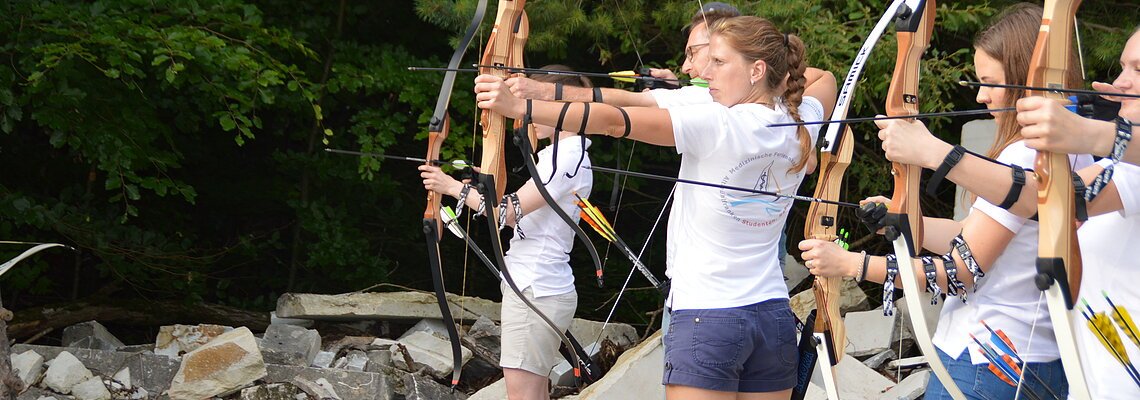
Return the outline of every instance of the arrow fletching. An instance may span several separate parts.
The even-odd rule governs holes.
[[[1116,305],[1109,297],[1106,292],[1102,291],[1102,294],[1112,309],[1112,319],[1124,334],[1127,337],[1137,346],[1140,347],[1140,336],[1138,336],[1138,330],[1136,325],[1128,312],[1124,307]]]

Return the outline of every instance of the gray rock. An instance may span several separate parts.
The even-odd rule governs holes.
[[[869,303],[866,294],[859,288],[857,283],[849,279],[845,279],[841,281],[840,298],[840,311],[842,315],[852,312],[865,311],[869,309]],[[813,290],[804,290],[791,297],[790,303],[793,313],[802,320],[806,319],[811,310],[816,309],[816,303]]]
[[[293,325],[298,326],[304,328],[311,328],[315,325],[315,321],[309,319],[287,318],[278,317],[275,311],[270,311],[270,324],[280,324]]]
[[[87,380],[72,387],[71,392],[78,400],[110,400],[112,397],[110,392],[103,382],[102,378],[96,376]]]
[[[662,344],[662,337],[663,331],[659,330],[657,332],[635,347],[623,353],[603,378],[586,388],[577,396],[564,397],[564,399],[594,399],[598,400],[607,399],[664,399],[664,387],[661,383],[663,375],[664,355],[664,348]]]
[[[401,361],[405,359],[405,350],[414,363],[413,369],[427,368],[427,372],[438,379],[442,379],[450,375],[453,369],[453,363],[450,342],[439,338],[429,333],[418,331],[400,340],[402,346],[391,346],[391,359],[396,360],[395,364],[398,368],[407,369],[406,365]],[[466,348],[462,348],[462,361],[460,365],[464,364],[473,357],[473,353]]]
[[[848,313],[845,317],[848,341],[847,354],[857,357],[875,355],[891,348],[893,328],[897,326],[897,319],[902,312],[895,312],[893,316],[883,316],[881,309],[868,311]]]
[[[441,319],[422,319],[397,339],[401,339],[417,332],[424,332],[429,333],[441,339],[448,340],[449,334],[445,325]]]
[[[626,348],[631,346],[638,342],[640,338],[636,330],[631,326],[626,324],[610,322],[608,325],[601,322],[574,318],[569,330],[582,343],[609,340],[620,348]],[[603,327],[605,328],[603,334],[599,335]]]
[[[467,334],[470,337],[474,339],[480,339],[486,337],[493,337],[497,340],[501,335],[501,328],[493,321],[481,315],[471,326]]]
[[[351,350],[345,355],[346,363],[343,368],[354,371],[364,371],[369,361],[369,357],[364,351],[358,350]]]
[[[19,354],[13,353],[11,356],[11,365],[13,370],[19,379],[24,383],[25,387],[29,387],[37,384],[43,374],[44,358],[34,351],[29,350]]]
[[[293,383],[311,397],[318,399],[325,400],[329,399],[340,400],[340,398],[333,388],[332,384],[328,382],[326,378],[320,378],[315,381],[311,381],[301,377],[294,377]]]
[[[416,374],[405,374],[403,378],[403,383],[405,391],[404,395],[407,400],[464,400],[468,398],[467,395],[460,391],[454,391],[450,388],[440,384],[429,378]]]
[[[898,356],[893,349],[889,349],[882,352],[863,361],[863,364],[869,368],[876,369],[880,366],[885,362],[889,360],[893,359]]]
[[[499,400],[507,398],[505,379],[500,379],[495,382],[481,389],[469,397],[468,400]]]
[[[392,367],[391,358],[391,353],[389,349],[384,349],[382,350],[372,350],[367,352],[368,361],[364,371],[371,372],[380,372],[381,368],[388,367]]]
[[[297,377],[314,383],[324,378],[326,382],[331,382],[330,387],[340,399],[349,400],[391,400],[395,397],[389,374],[350,371],[344,370],[275,365],[267,365],[268,375],[261,380],[268,383],[277,382],[292,382],[305,390],[305,386],[297,382]]]
[[[891,361],[887,363],[887,369],[912,369],[926,366],[927,364],[924,356],[915,356]]]
[[[172,400],[184,399],[197,400],[235,391],[267,375],[266,365],[256,343],[253,335],[248,328],[241,327],[218,336],[204,345],[184,355],[180,366],[167,393]]]
[[[74,386],[93,377],[93,374],[83,365],[81,361],[72,354],[66,351],[61,352],[52,359],[41,384],[45,387],[58,393],[69,394]]]
[[[215,338],[234,329],[225,326],[206,324],[194,325],[173,325],[160,327],[155,344],[154,353],[177,359],[183,354],[194,350]]]
[[[67,347],[86,348],[104,350],[116,350],[125,345],[97,321],[88,321],[65,327],[62,336],[62,346]]]
[[[307,366],[312,364],[314,359],[320,351],[321,343],[321,337],[317,331],[293,325],[277,324],[271,324],[267,329],[261,340],[261,350],[267,363],[288,365]]]
[[[336,353],[327,351],[320,351],[314,358],[310,366],[318,368],[329,368],[333,363],[336,359]]]
[[[892,386],[893,383],[874,370],[867,367],[853,357],[843,357],[836,366],[836,376],[840,399],[878,399],[883,391]],[[826,391],[820,386],[813,383],[809,387],[805,396],[805,400],[827,400]],[[815,376],[821,375],[817,369]]]
[[[912,374],[904,379],[881,396],[885,399],[914,400],[924,395],[931,374],[929,370],[923,370]]]
[[[353,293],[333,295],[287,293],[279,297],[276,310],[278,317],[346,321],[365,320],[442,318],[434,294],[419,292],[391,292],[389,293]],[[498,303],[483,299],[459,296],[450,293],[446,295],[454,318],[474,320],[482,314],[498,322],[501,308]]]
[[[161,393],[167,390],[174,375],[178,368],[178,362],[165,356],[159,356],[148,353],[131,353],[101,350],[85,349],[66,349],[58,347],[19,344],[12,347],[14,351],[24,351],[33,350],[48,359],[55,358],[58,354],[69,351],[81,360],[86,367],[104,376],[111,375],[125,368],[129,368],[132,373],[132,387],[136,389],[143,388],[150,393]]]
[[[307,398],[306,393],[292,383],[270,383],[241,389],[240,396],[240,400],[296,400],[299,398]]]
[[[553,368],[548,376],[554,386],[567,386],[572,387],[577,386],[577,378],[574,374],[574,369],[570,362],[562,357],[559,358],[563,359]],[[583,350],[589,355],[592,360],[596,360],[601,346],[596,342],[584,347]]]

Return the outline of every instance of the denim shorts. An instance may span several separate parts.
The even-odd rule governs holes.
[[[772,299],[760,303],[733,308],[717,309],[673,310],[665,342],[665,362],[663,384],[686,386],[717,391],[762,393],[780,391],[792,388],[796,384],[798,357],[794,318],[787,299]]]
[[[940,349],[936,349],[939,357],[958,387],[969,400],[994,400],[1015,398],[1017,388],[1003,381],[990,371],[987,364],[973,365],[966,349],[954,359]],[[1026,369],[1030,374],[1025,376],[1021,394],[1018,398],[1028,399],[1032,397],[1024,392],[1031,391],[1041,399],[1068,398],[1068,384],[1060,359],[1050,362],[1028,363]],[[938,400],[951,398],[938,378],[931,376],[923,399]]]

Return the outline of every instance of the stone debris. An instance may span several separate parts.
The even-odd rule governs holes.
[[[107,350],[117,350],[125,345],[102,325],[96,321],[88,321],[67,327],[63,330],[62,339],[62,347],[68,347]]]
[[[219,335],[193,351],[186,353],[167,393],[171,399],[197,400],[235,391],[267,375],[266,365],[252,333],[248,328],[241,327]]]
[[[69,352],[63,351],[51,360],[42,382],[44,387],[61,394],[70,394],[74,386],[93,377],[93,375],[83,364],[79,359]]]
[[[154,354],[161,355],[176,359],[186,353],[194,350],[213,339],[233,329],[225,326],[206,324],[192,326],[188,325],[173,325],[160,327],[154,348]]]
[[[278,317],[334,321],[353,321],[366,320],[442,318],[439,307],[433,294],[425,292],[403,292],[375,293],[370,292],[333,295],[287,293],[278,298],[276,313]],[[500,321],[500,305],[493,301],[477,298],[460,296],[448,293],[447,297],[454,319],[474,320],[481,316],[485,316],[495,321]]]
[[[29,387],[38,383],[43,374],[44,362],[44,358],[34,351],[29,350],[19,354],[13,353],[11,356],[11,365],[18,378],[24,383],[25,387]]]
[[[215,325],[174,325],[162,327],[154,345],[117,345],[101,335],[107,330],[93,320],[70,328],[70,342],[78,347],[13,346],[11,360],[18,377],[31,385],[18,399],[147,399],[151,398],[241,400],[466,399],[505,399],[505,385],[497,362],[499,351],[498,305],[479,299],[450,297],[453,307],[462,302],[466,313],[483,307],[496,313],[467,320],[460,328],[463,350],[463,377],[456,391],[449,387],[452,369],[451,348],[444,324],[424,309],[435,306],[434,299],[424,305],[412,300],[403,311],[393,301],[431,295],[389,293],[368,297],[376,307],[367,315],[389,315],[385,318],[343,323],[361,310],[360,304],[344,304],[339,310],[327,309],[328,315],[311,314],[316,308],[307,306],[304,320],[275,319],[259,339],[246,327],[232,328]],[[599,364],[618,358],[605,377],[577,391],[569,363],[562,362],[552,370],[552,399],[652,399],[664,397],[662,330],[642,342],[633,326],[575,319],[570,330]],[[922,356],[896,360],[897,336],[909,337],[909,331],[896,329],[898,317],[884,318],[879,310],[851,311],[866,304],[866,296],[847,295],[848,353],[836,367],[842,398],[919,398],[929,378],[929,370],[912,371],[924,364]],[[805,398],[826,399],[818,370]],[[359,299],[355,295],[319,296],[328,308],[337,300]],[[295,304],[309,295],[285,295],[279,303],[279,311],[282,304]],[[884,376],[893,376],[900,365],[907,370],[897,386]],[[81,348],[109,342],[114,349]],[[598,356],[596,339],[600,338],[605,355]],[[903,356],[916,354],[903,345]],[[78,332],[88,332],[92,338],[81,337]],[[796,296],[810,295],[810,289]],[[327,322],[307,324],[317,319]]]

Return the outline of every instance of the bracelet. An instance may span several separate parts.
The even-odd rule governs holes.
[[[883,284],[883,294],[882,298],[883,304],[883,312],[884,316],[893,316],[895,307],[894,300],[895,285],[894,281],[899,269],[896,256],[892,254],[888,254],[886,257],[886,278]]]
[[[455,217],[457,218],[462,215],[462,211],[466,208],[466,200],[468,196],[471,189],[473,189],[473,186],[467,183],[464,183],[459,195],[457,203]]]
[[[867,271],[869,266],[870,256],[866,251],[862,251],[863,259],[862,264],[860,268],[860,272],[858,277],[857,282],[862,282],[866,280]]]
[[[963,236],[960,234],[953,238],[951,242],[952,248],[957,250],[964,263],[973,276],[974,284],[974,289],[976,292],[978,280],[986,275],[977,262]]]
[[[1092,202],[1095,198],[1108,183],[1112,178],[1116,164],[1118,164],[1124,155],[1128,145],[1132,138],[1132,123],[1127,119],[1119,116],[1116,120],[1116,134],[1112,150],[1107,157],[1111,162],[1094,180],[1085,192],[1085,198],[1086,202]]]
[[[926,291],[932,293],[931,300],[931,305],[936,305],[941,294],[941,290],[937,281],[937,269],[932,257],[928,256],[922,256],[920,259],[923,265],[924,272],[927,282],[927,286]]]
[[[1008,211],[1017,201],[1020,197],[1021,192],[1026,182],[1025,169],[1017,165],[1010,165],[1012,173],[1012,183],[1009,191],[1003,201],[998,207]]]
[[[932,196],[934,196],[938,188],[945,177],[956,164],[960,162],[967,150],[962,145],[956,145],[946,156],[941,164],[932,176],[927,185],[927,193]]]
[[[967,300],[967,295],[964,284],[957,279],[957,266],[956,261],[951,255],[944,255],[940,257],[943,259],[945,272],[946,272],[948,281],[946,293],[951,296],[959,296],[964,304]]]

